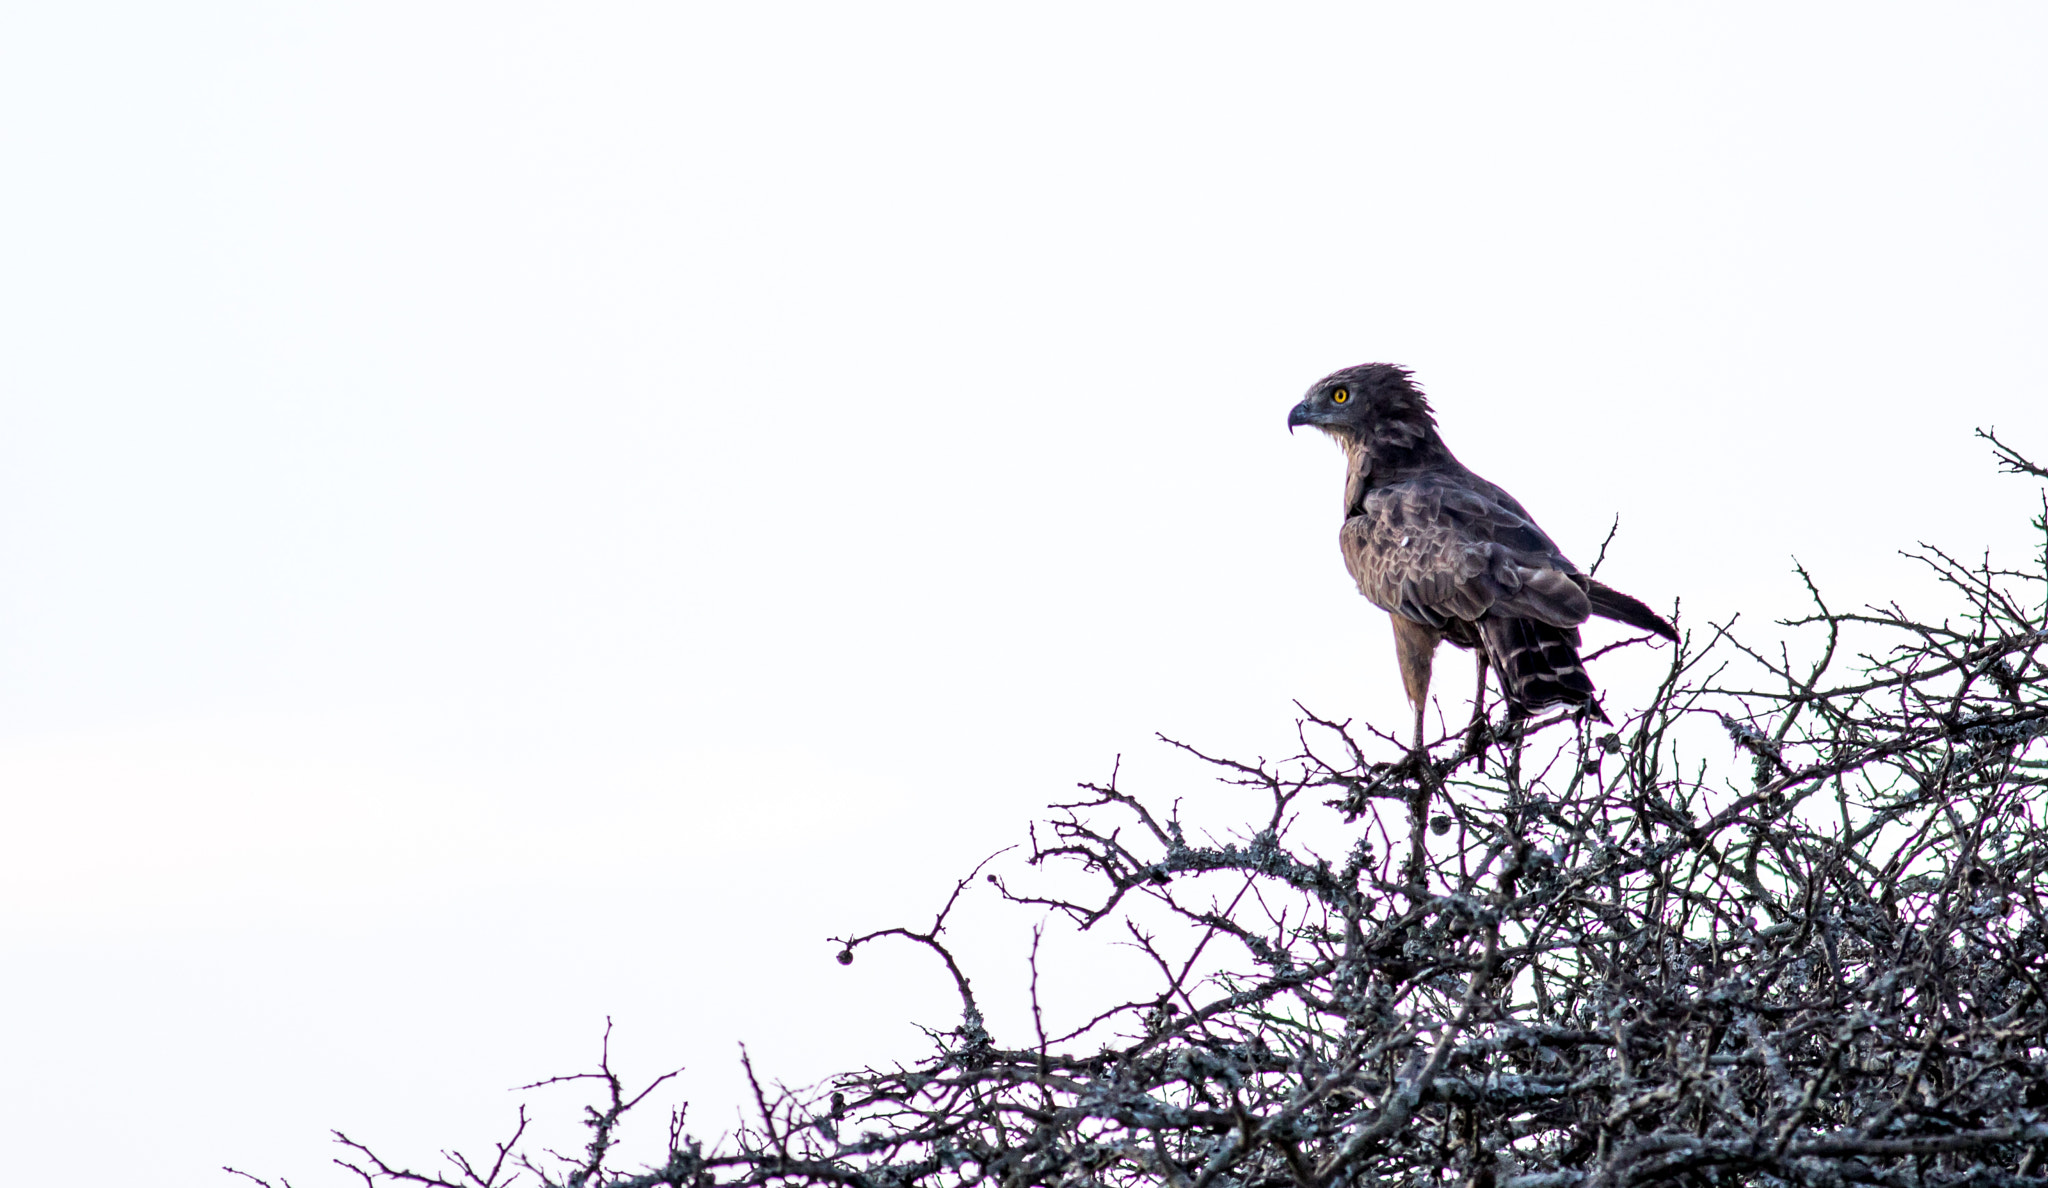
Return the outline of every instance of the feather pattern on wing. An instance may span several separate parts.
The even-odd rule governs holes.
[[[1524,514],[1468,484],[1450,481],[1451,476],[1428,475],[1371,489],[1362,499],[1359,512],[1346,520],[1339,535],[1345,561],[1362,595],[1383,609],[1445,631],[1454,620],[1473,622],[1491,614],[1533,618],[1557,627],[1573,627],[1586,620],[1592,607],[1572,565]]]
[[[1596,705],[1591,682],[1577,656],[1578,626],[1590,616],[1591,604],[1583,578],[1518,504],[1478,476],[1442,471],[1368,489],[1341,529],[1340,541],[1346,564],[1361,593],[1381,609],[1436,630],[1456,645],[1484,648],[1499,675],[1516,717],[1553,704]]]

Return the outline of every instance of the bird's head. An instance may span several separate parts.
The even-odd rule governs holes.
[[[1370,363],[1339,370],[1317,381],[1288,415],[1289,432],[1299,426],[1315,426],[1344,443],[1372,444],[1399,449],[1410,448],[1430,438],[1435,422],[1430,406],[1408,369],[1393,364]]]

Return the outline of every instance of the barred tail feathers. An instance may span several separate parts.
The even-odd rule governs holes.
[[[1608,721],[1596,698],[1594,687],[1577,653],[1578,635],[1576,628],[1561,628],[1532,619],[1488,617],[1479,623],[1489,661],[1500,675],[1513,720],[1518,720],[1551,705],[1583,706],[1602,723]]]

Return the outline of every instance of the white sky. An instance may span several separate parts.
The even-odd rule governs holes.
[[[679,1065],[702,1132],[731,1121],[739,1040],[788,1081],[922,1051],[911,1021],[951,1024],[947,985],[920,954],[874,951],[842,970],[824,936],[922,920],[957,876],[1121,752],[1134,789],[1194,795],[1151,731],[1244,755],[1286,747],[1293,707],[1401,720],[1385,622],[1350,591],[1334,546],[1339,457],[1283,420],[1309,381],[1367,359],[1415,366],[1461,459],[1515,492],[1583,565],[1619,511],[1613,582],[1696,623],[1739,610],[1757,625],[1795,608],[1794,553],[1846,604],[1916,590],[1893,551],[1920,539],[2021,559],[2034,488],[1994,474],[1973,425],[2047,456],[2048,12],[2037,5],[1010,6],[16,5],[0,25],[0,954],[0,1140],[11,1180],[223,1185],[222,1162],[311,1187],[354,1182],[326,1164],[333,1125],[415,1162],[499,1135],[514,1084],[583,1067],[609,1014],[629,1073]],[[1021,977],[1020,917],[972,906],[963,941],[989,994]],[[1068,938],[1077,1004],[1096,960]],[[1624,705],[1636,670],[1610,666],[1598,676]]]

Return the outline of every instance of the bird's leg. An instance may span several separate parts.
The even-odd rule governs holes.
[[[1410,853],[1404,871],[1404,879],[1413,894],[1420,895],[1425,884],[1427,820],[1428,807],[1437,775],[1430,763],[1424,743],[1425,712],[1434,651],[1443,636],[1433,628],[1396,614],[1390,616],[1393,624],[1397,655],[1405,689],[1415,709],[1415,722],[1410,760],[1416,767],[1416,788],[1409,800],[1411,840]]]
[[[1411,752],[1419,762],[1424,761],[1424,720],[1434,652],[1441,638],[1436,630],[1397,614],[1390,616],[1394,630],[1397,657],[1405,690],[1416,712]]]
[[[1464,755],[1468,757],[1483,755],[1486,742],[1487,724],[1485,708],[1486,700],[1488,661],[1483,647],[1475,647],[1476,674],[1473,715],[1466,732]]]
[[[1399,615],[1392,615],[1396,650],[1406,692],[1415,710],[1410,760],[1415,769],[1415,785],[1408,805],[1410,816],[1410,852],[1402,874],[1412,893],[1420,895],[1426,882],[1428,811],[1437,776],[1431,764],[1425,744],[1425,715],[1434,652],[1442,637],[1437,630]]]
[[[1404,866],[1403,877],[1412,895],[1421,895],[1426,889],[1426,881],[1428,813],[1432,795],[1440,781],[1440,776],[1432,764],[1425,746],[1425,704],[1417,700],[1415,707],[1415,720],[1412,749],[1408,761],[1414,765],[1415,784],[1408,801],[1410,820],[1410,853]]]

